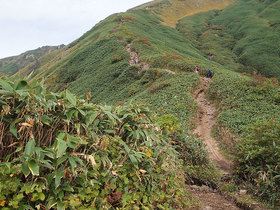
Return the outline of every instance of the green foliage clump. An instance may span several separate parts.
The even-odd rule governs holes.
[[[248,182],[252,183],[252,189],[254,193],[255,193],[263,199],[268,200],[274,204],[280,201],[280,132],[280,124],[276,122],[273,119],[269,121],[262,121],[258,122],[251,127],[250,126],[249,134],[242,139],[239,143],[238,146],[235,171],[237,175]]]
[[[173,145],[178,153],[179,157],[183,160],[185,175],[186,173],[186,180],[188,183],[205,184],[209,186],[216,187],[220,179],[220,175],[214,166],[210,162],[207,150],[203,140],[194,137],[188,134],[189,132],[185,129],[182,128],[179,119],[174,117],[170,114],[166,114],[162,115],[156,115],[155,118],[161,128],[171,139]]]
[[[159,115],[170,114],[175,118],[179,118],[178,119],[182,127],[186,128],[189,124],[189,120],[193,115],[197,109],[196,105],[191,95],[191,91],[195,89],[198,85],[199,79],[198,75],[193,73],[185,73],[171,74],[163,71],[162,76],[154,81],[150,81],[144,85],[145,90],[134,96],[133,100],[140,102],[147,105]],[[152,94],[149,89],[153,84],[155,88],[162,85],[165,85],[165,81],[168,81],[168,85],[163,88],[159,89]],[[143,88],[142,82],[146,82],[148,78],[144,75],[139,81],[139,86]]]
[[[146,109],[133,105],[119,107],[101,106],[88,103],[92,95],[87,94],[87,101],[78,99],[68,91],[56,94],[47,92],[45,88],[34,80],[31,84],[25,80],[15,82],[0,80],[0,95],[1,115],[0,126],[1,130],[0,199],[0,205],[5,208],[27,208],[32,209],[41,207],[62,209],[67,208],[79,209],[94,208],[167,208],[171,209],[182,208],[192,208],[195,204],[190,199],[186,191],[181,161],[168,135],[150,119],[150,112]]]
[[[219,101],[220,109],[220,113],[218,117],[218,126],[220,125],[227,128],[236,135],[241,136],[245,134],[248,126],[253,123],[260,120],[268,120],[274,117],[276,121],[280,121],[279,115],[280,109],[277,100],[279,93],[279,87],[278,82],[273,79],[268,79],[262,76],[255,74],[255,76],[251,78],[231,72],[223,72],[215,74],[209,89],[209,94],[212,99]]]

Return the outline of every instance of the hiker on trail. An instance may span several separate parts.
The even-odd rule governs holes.
[[[199,73],[200,69],[198,66],[196,66],[195,71],[197,73]]]
[[[205,75],[209,78],[212,78],[213,76],[213,72],[209,69],[208,68],[207,75]]]

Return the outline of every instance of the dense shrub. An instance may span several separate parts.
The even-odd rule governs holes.
[[[262,198],[270,201],[273,203],[280,201],[280,133],[280,124],[275,122],[273,119],[269,121],[259,122],[255,124],[251,127],[249,132],[250,134],[243,138],[238,145],[238,150],[236,162],[236,172],[240,177],[253,184],[253,190]]]
[[[1,133],[0,152],[1,156],[0,175],[0,206],[7,208],[49,208],[54,207],[59,209],[70,208],[81,209],[90,208],[114,208],[118,207],[129,208],[137,207],[164,208],[188,208],[192,205],[185,191],[184,178],[180,161],[170,139],[149,118],[149,111],[138,106],[132,105],[120,107],[104,107],[88,103],[83,100],[79,100],[68,91],[59,94],[47,93],[44,87],[35,82],[29,83],[24,80],[15,83],[8,81],[0,80],[1,119],[0,124]],[[90,100],[90,93],[86,99]]]
[[[191,184],[195,183],[198,184],[205,184],[214,187],[216,187],[220,179],[220,175],[213,165],[210,162],[207,150],[203,140],[197,138],[187,134],[189,132],[182,128],[180,122],[178,118],[174,117],[170,114],[166,114],[160,116],[156,115],[155,118],[161,128],[169,137],[172,141],[172,143],[175,148],[179,153],[179,157],[183,160],[183,163],[186,175],[186,181]]]

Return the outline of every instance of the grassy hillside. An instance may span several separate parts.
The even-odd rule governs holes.
[[[207,56],[230,69],[241,72],[250,72],[257,71],[268,77],[276,77],[279,81],[280,77],[280,52],[279,50],[280,38],[279,34],[280,30],[279,23],[280,17],[279,13],[280,5],[280,1],[262,1],[252,0],[248,1],[241,0],[221,11],[210,11],[185,18],[178,23],[177,28],[188,36],[191,36],[196,42],[196,46]]]
[[[235,2],[235,0],[196,0],[192,1],[186,0],[154,0],[154,1],[147,3],[133,9],[145,9],[153,12],[159,16],[163,20],[163,24],[168,26],[175,27],[178,21],[184,17],[194,15],[194,14],[216,9],[217,10],[223,9],[231,4]]]
[[[189,1],[169,1],[156,1],[124,13],[114,14],[102,21],[77,40],[60,50],[41,57],[39,68],[34,68],[30,65],[20,71],[19,75],[27,75],[33,71],[33,79],[43,80],[49,89],[57,92],[68,90],[76,94],[78,98],[86,98],[94,103],[113,105],[123,105],[130,101],[150,107],[156,115],[151,114],[158,124],[163,126],[162,133],[167,132],[181,159],[185,160],[186,178],[194,178],[202,183],[212,185],[215,180],[212,168],[203,166],[203,162],[207,163],[204,152],[200,153],[202,142],[190,136],[188,131],[191,127],[191,118],[196,115],[197,107],[192,97],[192,92],[199,88],[199,76],[204,76],[207,69],[213,70],[214,74],[208,93],[219,109],[218,118],[216,126],[216,137],[234,152],[236,163],[236,176],[250,184],[251,192],[272,203],[279,202],[279,168],[272,159],[261,160],[258,155],[268,148],[270,157],[279,157],[279,141],[263,142],[269,138],[269,129],[267,125],[272,125],[273,133],[278,131],[280,105],[279,103],[280,91],[278,82],[279,76],[279,54],[277,46],[279,39],[279,18],[275,8],[279,7],[279,1],[260,1],[252,0],[248,1],[240,0],[223,10],[214,10],[190,16],[188,9]],[[209,5],[204,1],[191,1],[202,3],[195,6],[194,12],[203,11],[210,9],[223,7],[233,1],[210,1]],[[268,79],[256,73],[253,77],[237,72],[243,72],[251,74],[256,70],[265,75],[277,77],[277,79]],[[255,140],[263,143],[257,148],[249,148],[250,142]],[[260,135],[254,137],[255,129],[265,129],[264,138]],[[201,75],[193,73],[195,65],[201,66]],[[106,131],[108,135],[118,132],[114,126]],[[73,102],[72,95],[67,95],[63,102]],[[133,131],[132,136],[136,138],[142,138],[142,134]],[[196,160],[194,164],[186,157],[196,151],[192,157]],[[169,26],[175,24],[180,17],[188,16],[178,22],[176,29]],[[76,110],[77,116],[85,114],[84,110]],[[175,11],[180,8],[179,16],[175,18]],[[8,130],[12,132],[21,127],[14,127]],[[78,124],[74,129],[80,129],[82,124]],[[120,118],[118,111],[112,112]],[[10,87],[4,82],[3,88]],[[248,154],[248,160],[242,154]],[[73,112],[67,114],[75,116]],[[107,127],[105,120],[103,126]],[[252,145],[259,144],[254,141]],[[162,24],[163,19],[167,24]],[[180,3],[185,6],[179,7]],[[14,123],[19,126],[19,122]],[[277,138],[276,133],[273,138]],[[242,169],[246,169],[243,174]]]
[[[62,90],[66,88],[81,97],[85,97],[88,92],[91,92],[93,101],[97,103],[103,103],[112,104],[123,103],[130,100],[135,100],[150,104],[153,107],[162,106],[161,113],[172,113],[186,123],[191,114],[195,109],[194,103],[189,92],[198,86],[198,75],[192,73],[195,65],[199,63],[204,71],[209,66],[219,66],[219,64],[212,63],[203,57],[188,38],[174,29],[160,24],[160,18],[154,15],[151,15],[149,11],[137,10],[137,11],[113,15],[101,22],[79,39],[67,47],[65,51],[60,52],[56,57],[66,53],[66,56],[54,59],[32,73],[38,79],[44,78],[48,86],[54,90]],[[141,65],[132,65],[129,63],[130,55],[126,48],[129,44],[133,52],[137,53],[139,59],[139,63],[148,63],[150,68],[142,68]],[[167,92],[175,99],[173,100],[166,96]],[[165,70],[174,71],[177,74],[172,74]],[[182,89],[185,90],[182,95]]]
[[[42,56],[51,52],[59,49],[63,47],[63,45],[59,46],[47,46],[41,47],[37,49],[28,51],[17,56],[9,57],[1,59],[0,60],[0,73],[4,75],[9,76],[16,74],[19,70],[24,68],[32,64],[32,69],[36,69],[40,66],[40,62],[39,61]]]

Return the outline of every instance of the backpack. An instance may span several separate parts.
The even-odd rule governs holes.
[[[200,71],[200,69],[201,68],[197,67],[197,71]]]

